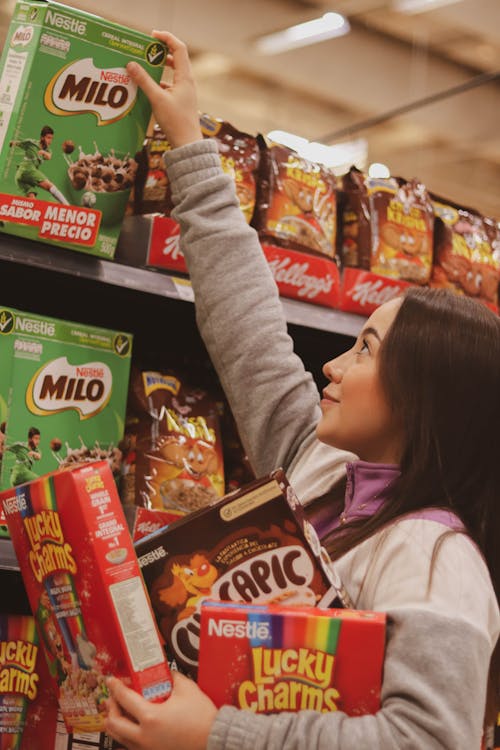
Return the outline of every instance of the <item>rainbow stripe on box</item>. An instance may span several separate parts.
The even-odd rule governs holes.
[[[198,685],[212,699],[216,706],[231,705],[258,713],[310,710],[321,712],[342,711],[351,716],[375,713],[379,709],[386,631],[386,613],[338,609],[322,609],[316,607],[250,604],[205,600],[201,607]],[[213,674],[220,672],[221,662],[225,665],[224,674],[213,680]]]
[[[43,584],[46,592],[46,600],[45,609],[51,610],[57,617],[50,618],[56,625],[62,636],[69,657],[77,660],[81,669],[89,668],[82,661],[77,645],[80,637],[87,640],[83,618],[72,575],[64,569],[59,569],[44,578]],[[22,493],[25,501],[25,506],[21,513],[24,524],[28,518],[32,518],[45,511],[50,511],[58,515],[58,510],[53,475],[47,475],[34,482],[15,489],[17,493]],[[43,635],[43,627],[39,610],[36,614]],[[39,540],[41,547],[52,538],[43,539]],[[41,608],[43,605],[41,596]]]
[[[34,618],[30,616],[0,615],[0,750],[19,750],[22,746],[22,740],[30,704],[36,696],[38,677],[35,666],[38,649],[38,640]]]
[[[248,611],[248,621],[267,626],[266,628],[255,628],[256,632],[269,631],[269,636],[265,638],[249,638],[252,649],[261,646],[274,649],[295,648],[304,648],[323,651],[330,654],[335,654],[337,646],[341,624],[340,620],[329,615],[326,610],[323,616],[316,610],[312,612],[306,609],[294,608],[293,613],[274,611],[264,607],[262,609],[255,607]]]

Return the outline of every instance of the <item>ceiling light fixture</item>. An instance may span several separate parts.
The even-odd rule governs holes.
[[[425,12],[439,8],[448,5],[460,2],[463,0],[393,0],[393,9],[399,12],[409,14],[416,14]]]
[[[267,139],[275,143],[281,144],[296,151],[299,156],[310,161],[322,164],[330,169],[337,175],[345,174],[353,164],[361,170],[367,167],[368,147],[367,141],[362,138],[332,145],[328,145],[312,141],[288,132],[275,129],[267,134]]]
[[[369,165],[368,171],[368,176],[372,178],[390,178],[390,171],[387,165],[378,162],[374,162]]]
[[[336,37],[346,34],[350,31],[350,25],[346,18],[339,13],[329,12],[320,17],[285,29],[281,31],[257,38],[254,46],[257,52],[266,55],[276,54]]]

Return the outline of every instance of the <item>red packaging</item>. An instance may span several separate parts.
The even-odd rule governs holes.
[[[328,307],[335,308],[338,304],[340,280],[338,266],[335,260],[306,253],[291,249],[263,243],[262,248],[281,296],[308,302]]]
[[[34,618],[26,615],[0,615],[0,750],[54,750],[56,733],[57,711],[57,702],[43,653],[39,646],[39,641]]]
[[[267,243],[262,243],[262,248],[281,296],[334,308],[338,303],[340,281],[337,260]],[[146,265],[170,270],[181,273],[188,273],[183,253],[180,248],[180,227],[172,218],[159,215],[152,216],[151,232],[146,261]]]
[[[370,316],[376,308],[388,301],[397,297],[412,284],[401,279],[396,280],[386,276],[382,276],[362,269],[346,267],[343,272],[339,306],[341,310],[366,316]]]
[[[385,642],[386,615],[382,613],[352,610],[230,604],[222,602],[204,602],[202,606],[198,684],[218,707],[228,704],[259,713],[274,713],[285,711],[313,710],[323,712],[340,710],[352,716],[374,713],[379,709]]]
[[[169,511],[147,508],[135,505],[125,505],[124,510],[132,540],[135,542],[159,530],[182,517],[179,513],[174,513]]]
[[[30,605],[34,614],[50,672],[54,680],[60,707],[69,731],[100,732],[103,728],[103,703],[107,696],[105,677],[113,674],[150,700],[163,700],[170,694],[171,678],[159,634],[156,627],[112,473],[107,462],[97,462],[71,470],[45,475],[36,480],[5,491],[0,495]]]

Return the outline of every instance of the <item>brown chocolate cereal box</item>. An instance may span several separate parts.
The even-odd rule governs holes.
[[[205,599],[263,604],[278,603],[289,605],[328,606],[336,596],[316,533],[304,516],[300,505],[282,470],[278,470],[235,491],[211,506],[195,512],[136,543],[135,548],[160,630],[166,640],[168,656],[183,670],[193,676],[197,674],[201,604]]]

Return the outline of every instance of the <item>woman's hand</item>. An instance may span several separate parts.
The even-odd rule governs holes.
[[[157,84],[145,70],[136,62],[127,63],[127,70],[133,81],[139,86],[150,101],[155,119],[167,137],[170,145],[174,148],[203,139],[200,127],[196,89],[186,45],[168,32],[153,31],[153,36],[162,41],[168,46],[170,52],[165,63],[173,69],[173,79],[171,84]]]
[[[164,703],[151,703],[136,692],[128,688],[118,678],[109,678],[107,684],[110,694],[108,702],[108,714],[105,724],[105,731],[129,750],[205,750],[209,733],[217,711],[215,705],[198,687],[195,682],[174,671],[173,676],[174,687],[171,695]]]

